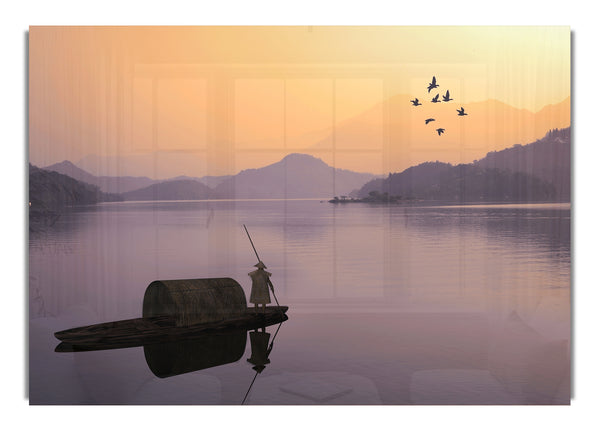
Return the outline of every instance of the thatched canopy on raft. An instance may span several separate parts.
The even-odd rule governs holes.
[[[230,278],[210,278],[202,279],[162,280],[152,282],[147,288],[144,296],[143,307],[143,317],[170,316],[176,318],[177,326],[187,326],[202,323],[208,323],[236,317],[243,315],[247,309],[246,297],[242,288],[237,281]]]

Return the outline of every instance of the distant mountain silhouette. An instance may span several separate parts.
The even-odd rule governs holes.
[[[195,177],[191,177],[183,175],[184,176],[179,176],[171,178],[167,180],[161,180],[163,181],[187,180],[191,180],[199,182],[209,187],[210,188],[214,188],[221,183],[226,180],[232,177],[232,175],[214,176],[205,176],[201,178]]]
[[[136,190],[121,194],[122,198],[127,201],[140,201],[163,200],[199,200],[208,199],[213,197],[213,192],[210,188],[198,181],[188,180],[171,180],[158,183]]]
[[[161,150],[135,154],[111,155],[87,155],[78,160],[73,160],[75,165],[98,177],[104,177],[159,178],[154,182],[161,182],[173,179],[178,176],[184,175],[191,179],[200,180],[210,186],[212,185],[205,180],[216,181],[220,176],[204,176],[206,167],[211,167],[209,173],[225,171],[225,169],[219,170],[213,163],[209,162],[204,154],[184,152],[175,150]],[[150,185],[146,184],[139,187]]]
[[[556,191],[553,185],[525,173],[505,170],[484,168],[471,164],[462,164],[455,166],[447,163],[433,162],[427,162],[408,169],[400,173],[391,174],[385,179],[376,180],[364,185],[356,196],[364,198],[374,191],[404,198],[464,203],[473,202],[528,202],[551,201],[556,199]]]
[[[306,153],[315,154],[319,151],[335,149],[358,151],[368,149],[372,151],[381,147],[383,153],[385,140],[390,141],[388,159],[398,171],[428,160],[432,153],[440,152],[433,158],[442,159],[454,164],[467,163],[480,158],[489,151],[499,151],[518,143],[529,143],[542,138],[549,129],[570,127],[570,97],[557,104],[549,105],[536,112],[516,108],[499,101],[492,99],[480,102],[463,103],[457,95],[453,94],[455,101],[440,103],[431,103],[428,99],[423,102],[423,106],[416,108],[409,101],[415,97],[408,95],[396,95],[376,105],[357,116],[344,121],[336,126],[335,133],[324,137],[313,145]],[[436,118],[435,126],[446,129],[443,136],[445,148],[463,148],[462,152],[454,151],[443,152],[439,145],[439,140],[433,140],[431,129],[423,125],[426,118]],[[463,106],[469,117],[461,117],[455,112]]]
[[[208,176],[201,178],[181,176],[166,180],[155,180],[145,177],[96,177],[68,161],[50,165],[48,169],[86,183],[92,187],[103,187],[108,190],[127,190],[119,194],[125,200],[194,200],[214,198],[304,198],[327,197],[331,194],[348,194],[376,176],[372,174],[354,172],[331,167],[319,159],[309,155],[299,154],[290,154],[280,161],[262,168],[245,170],[234,176]],[[135,186],[142,183],[141,187]]]
[[[121,193],[141,188],[158,182],[147,177],[134,177],[126,176],[122,177],[100,176],[93,175],[78,167],[70,161],[65,161],[45,167],[44,169],[57,172],[66,175],[79,181],[82,181],[99,187],[102,191],[110,193]]]
[[[60,173],[39,168],[33,165],[29,164],[29,189],[30,215],[34,214],[47,210],[59,210],[69,206],[91,204],[106,201],[116,201],[120,200],[119,195],[104,193],[98,187],[75,179],[69,176]]]
[[[95,176],[80,168],[68,160],[64,160],[64,161],[40,168],[49,171],[53,171],[70,177],[79,181],[85,182],[89,184],[98,185],[94,184],[98,177]]]
[[[278,162],[259,169],[251,169],[245,170],[223,182],[215,188],[215,194],[220,198],[315,198],[348,193],[375,177],[374,175],[333,168],[318,158],[309,155],[293,153],[287,156]]]
[[[570,176],[571,172],[570,157],[570,127],[560,130],[554,129],[547,133],[545,137],[528,145],[516,145],[501,151],[488,153],[487,156],[470,164],[462,164],[455,166],[449,163],[427,162],[407,169],[400,173],[390,174],[388,178],[374,180],[364,185],[358,192],[353,194],[354,197],[365,198],[373,191],[409,198],[467,202],[488,201],[511,201],[520,202],[551,201],[570,202]]]
[[[483,158],[475,162],[477,166],[488,168],[497,168],[503,170],[509,170],[526,173],[552,183],[556,189],[557,199],[561,201],[569,202],[571,197],[570,193],[571,187],[571,127],[563,129],[555,129],[548,132],[544,138],[527,145],[516,145],[501,151],[490,152]]]
[[[231,176],[230,175],[222,176],[207,176],[200,178],[195,177],[183,176],[161,180],[157,180],[146,177],[120,176],[96,176],[80,168],[66,159],[65,161],[45,167],[44,169],[57,172],[63,174],[80,181],[99,187],[101,191],[109,193],[123,193],[140,189],[155,184],[167,181],[180,180],[191,180],[199,182],[212,188]]]

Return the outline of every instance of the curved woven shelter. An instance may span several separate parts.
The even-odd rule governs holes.
[[[170,316],[175,318],[178,326],[186,326],[203,323],[217,322],[221,320],[238,317],[246,313],[247,305],[245,294],[238,282],[230,278],[209,278],[202,279],[160,280],[152,282],[146,289],[143,302],[143,317]]]

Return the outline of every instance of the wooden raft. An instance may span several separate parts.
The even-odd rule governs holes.
[[[56,332],[54,336],[62,342],[55,351],[81,351],[133,347],[149,344],[170,342],[201,335],[242,329],[249,330],[268,326],[288,320],[286,313],[288,306],[268,306],[264,312],[255,313],[254,308],[247,308],[246,312],[238,316],[213,322],[195,324],[187,326],[178,326],[177,319],[172,316],[161,316],[137,318],[84,326]]]

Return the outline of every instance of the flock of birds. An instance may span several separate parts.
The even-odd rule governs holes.
[[[450,96],[449,90],[446,90],[446,93],[442,96],[442,100],[439,100],[439,93],[435,95],[436,96],[431,99],[431,103],[435,103],[448,102],[454,100]],[[438,88],[439,86],[437,83],[435,76],[433,76],[431,83],[430,82],[427,88],[429,94],[432,89]],[[462,106],[459,110],[455,110],[458,112],[458,116],[464,116],[468,115]],[[415,99],[410,102],[415,106],[420,106],[423,104],[419,102],[419,99],[415,97]],[[438,128],[435,130],[438,134],[439,137],[446,130],[443,128]],[[424,121],[426,125],[431,122],[435,121],[435,118],[428,118]]]

